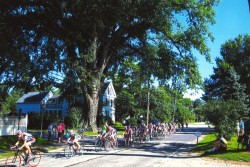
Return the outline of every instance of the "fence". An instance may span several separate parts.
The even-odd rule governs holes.
[[[27,132],[28,116],[27,114],[20,116],[20,120],[18,116],[12,116],[4,117],[0,117],[0,136],[15,135],[17,130],[19,129],[24,131]]]

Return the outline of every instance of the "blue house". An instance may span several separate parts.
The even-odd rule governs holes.
[[[36,113],[40,113],[43,109],[48,112],[58,113],[57,114],[63,117],[65,117],[68,115],[69,109],[70,104],[66,97],[64,97],[60,95],[55,95],[50,91],[47,91],[43,92],[27,92],[29,93],[23,95],[16,103],[16,111],[20,113],[21,114]],[[105,84],[106,89],[105,90],[102,96],[102,111],[103,115],[108,116],[112,119],[113,122],[115,122],[115,109],[114,100],[116,97],[116,95],[112,82],[110,82]],[[74,101],[78,103],[79,104],[83,104],[84,102],[84,98],[82,97],[74,97]]]
[[[17,112],[21,112],[21,114],[27,114],[31,112],[38,113],[40,113],[46,103],[53,95],[54,94],[50,91],[45,91],[43,92],[28,92],[28,93],[23,95],[16,103],[16,110]]]

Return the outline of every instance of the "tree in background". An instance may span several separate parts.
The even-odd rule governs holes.
[[[69,112],[68,116],[66,117],[65,122],[67,126],[67,128],[77,129],[78,128],[82,128],[83,124],[82,126],[83,123],[81,117],[82,119],[82,113],[81,108],[76,107],[72,107]]]
[[[246,86],[245,92],[248,96],[250,93],[250,69],[249,71],[250,65],[250,36],[248,35],[240,35],[234,39],[229,40],[224,43],[221,47],[221,54],[222,58],[221,59],[234,68],[234,69],[239,76],[240,77],[239,81],[241,84]],[[250,107],[250,100],[248,106]]]
[[[153,87],[150,91],[150,106],[149,113],[150,111],[149,117],[150,115],[150,120],[157,120],[160,122],[171,122],[172,120],[172,106],[173,106],[172,102],[172,98],[170,94],[168,94],[169,90],[167,88],[161,87],[157,88]],[[146,106],[145,109],[144,111],[146,111]]]
[[[205,102],[204,101],[200,99],[195,99],[197,100],[193,101],[193,108],[197,123],[198,122],[205,121],[205,113],[203,107],[205,104]]]
[[[1,111],[0,116],[7,115],[5,114],[17,115],[16,110],[16,103],[21,96],[22,96],[22,92],[19,92],[15,90],[13,91],[9,94],[7,96],[0,104],[1,106]]]
[[[205,87],[205,93],[202,98],[207,102],[205,106],[205,114],[208,120],[216,126],[216,130],[229,138],[230,138],[235,131],[236,127],[237,118],[241,115],[248,113],[248,97],[245,93],[245,85],[243,85],[239,82],[240,76],[235,72],[234,68],[224,61],[218,58],[216,61],[218,67],[214,69],[214,73],[210,79],[206,79],[204,83]]]
[[[206,118],[213,124],[215,125],[215,129],[219,134],[220,135],[222,134],[225,138],[230,140],[230,139],[236,132],[237,123],[237,119],[239,116],[239,111],[243,111],[242,107],[238,101],[232,100],[215,99],[213,100],[207,101],[207,102],[204,107],[205,113]]]
[[[178,122],[186,124],[184,123],[189,122],[193,120],[194,120],[194,114],[192,112],[192,103],[191,99],[185,98],[179,98],[178,102],[177,103],[176,118],[175,117],[177,123]]]
[[[214,69],[214,74],[210,76],[212,77],[210,79],[206,79],[204,83],[205,87],[205,93],[202,98],[206,101],[214,99],[233,100],[238,101],[238,103],[242,106],[242,110],[239,111],[239,114],[245,114],[248,112],[248,108],[249,96],[247,96],[245,92],[246,86],[240,83],[240,76],[235,72],[234,68],[224,61],[217,58],[216,62],[218,67]]]

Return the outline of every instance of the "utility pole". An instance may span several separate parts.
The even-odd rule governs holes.
[[[147,127],[149,123],[149,113],[150,99],[150,82],[148,79],[148,90],[147,103]]]
[[[41,118],[42,116],[41,121],[41,130],[40,137],[42,138],[43,122],[43,117],[45,109],[46,103],[44,99],[43,98],[41,105]]]
[[[176,107],[176,91],[174,95],[174,100],[173,113],[173,123],[175,121],[175,117]]]

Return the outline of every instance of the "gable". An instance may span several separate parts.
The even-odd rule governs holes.
[[[116,93],[113,86],[112,82],[108,83],[108,84],[105,90],[104,95],[104,96],[107,95],[105,96],[110,96],[114,98],[116,98]]]

